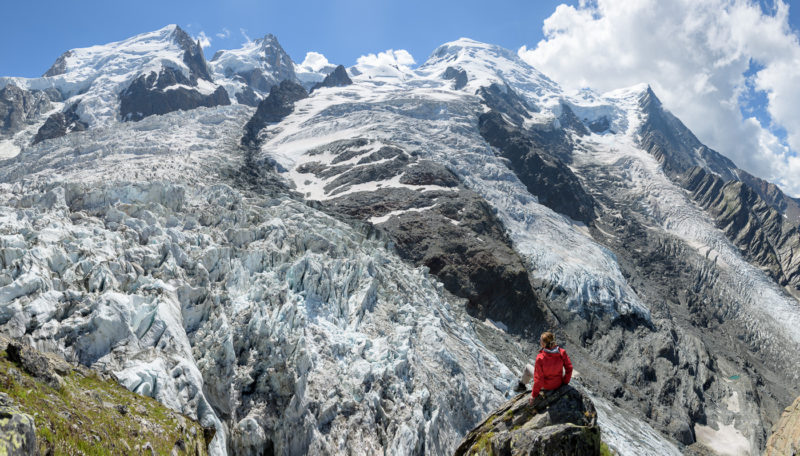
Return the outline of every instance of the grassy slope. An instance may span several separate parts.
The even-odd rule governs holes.
[[[203,429],[198,423],[167,408],[151,398],[141,396],[127,390],[113,380],[101,378],[91,370],[79,367],[73,368],[69,375],[63,376],[64,388],[57,390],[35,379],[7,358],[5,352],[0,352],[0,391],[8,394],[21,411],[34,417],[38,444],[41,454],[72,454],[99,455],[138,454],[149,443],[155,454],[169,454],[176,448],[179,454],[204,455],[208,453]]]

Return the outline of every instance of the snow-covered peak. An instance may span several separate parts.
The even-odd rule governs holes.
[[[178,71],[190,80],[204,79],[210,85],[210,79],[201,47],[184,31],[176,25],[169,25],[158,30],[137,35],[121,41],[70,50],[58,58],[53,66],[40,78],[20,78],[12,77],[0,78],[0,88],[11,83],[23,88],[41,90],[56,89],[69,106],[78,103],[77,112],[81,119],[91,125],[106,124],[116,119],[118,111],[118,96],[138,76],[152,72],[158,73],[165,67]]]
[[[249,104],[254,106],[269,93],[270,89],[284,80],[298,81],[295,71],[295,64],[290,57],[284,50],[274,35],[268,34],[263,38],[247,42],[240,49],[226,50],[221,50],[216,53],[209,64],[215,79],[225,87],[230,97],[235,99],[240,103]]]
[[[516,53],[499,46],[480,42],[467,38],[461,38],[455,41],[443,44],[435,50],[424,64],[418,68],[420,72],[430,74],[444,74],[448,67],[466,71],[468,82],[466,86],[468,90],[474,91],[481,87],[485,87],[495,83],[502,85],[510,85],[516,89],[539,97],[554,96],[561,93],[559,86],[542,73],[522,60]]]
[[[262,38],[247,42],[240,49],[224,50],[218,51],[211,60],[210,65],[215,73],[228,77],[234,74],[256,69],[261,69],[270,72],[289,71],[293,72],[294,63],[282,47],[275,36],[271,34],[267,34]]]

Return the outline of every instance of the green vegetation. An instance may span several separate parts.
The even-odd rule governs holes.
[[[18,408],[34,418],[40,454],[60,454],[111,455],[143,452],[145,445],[149,443],[155,454],[169,454],[175,449],[181,454],[208,454],[203,428],[198,423],[167,408],[153,399],[130,392],[113,380],[104,380],[88,369],[74,368],[68,375],[62,376],[65,386],[57,390],[35,379],[6,357],[4,351],[0,355],[0,391],[8,394]]]
[[[601,441],[600,451],[600,455],[603,456],[613,456],[617,453],[615,453],[610,449],[606,443]]]
[[[470,454],[481,454],[492,455],[491,439],[494,435],[494,432],[487,432],[480,437],[470,450]]]

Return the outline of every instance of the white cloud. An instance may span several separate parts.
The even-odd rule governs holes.
[[[302,67],[310,71],[318,72],[330,64],[326,57],[323,54],[311,51],[313,52],[307,52],[306,56],[304,60],[300,65]]]
[[[375,67],[382,66],[407,67],[416,63],[412,56],[408,51],[401,49],[396,51],[391,49],[377,54],[370,54],[362,56],[357,59],[357,65],[362,66],[371,66]]]
[[[240,31],[242,35],[245,39],[247,43],[253,42],[252,41],[248,35],[246,29],[242,28],[240,28]]]
[[[603,91],[645,82],[650,84],[666,107],[679,117],[705,143],[731,158],[741,167],[755,174],[778,183],[790,194],[800,195],[800,161],[795,154],[800,148],[800,45],[788,22],[788,5],[781,0],[776,0],[775,9],[766,15],[757,3],[750,0],[675,0],[667,2],[656,0],[581,0],[578,7],[560,5],[543,24],[545,38],[533,48],[522,47],[518,54],[526,61],[558,81],[567,89],[590,87]],[[744,118],[741,113],[742,103],[747,103],[752,90],[765,91],[772,125],[761,125],[755,117]],[[786,129],[787,145],[770,131],[771,127]],[[749,80],[745,75],[752,63],[757,64],[755,73]]]
[[[200,42],[199,43],[202,48],[210,47],[211,43],[211,39],[206,35],[204,31],[201,31],[195,39]]]
[[[222,31],[215,34],[218,38],[223,39],[229,38],[230,36],[230,32],[227,28],[223,27]]]

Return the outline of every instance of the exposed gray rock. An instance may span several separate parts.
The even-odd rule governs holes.
[[[468,300],[467,311],[477,318],[508,322],[510,329],[516,332],[535,332],[547,326],[548,318],[542,310],[540,301],[534,292],[522,261],[513,249],[502,225],[484,200],[475,193],[460,186],[458,178],[443,166],[408,154],[396,146],[384,146],[373,152],[367,152],[365,140],[339,141],[322,149],[339,155],[331,161],[340,163],[361,156],[356,165],[325,166],[317,162],[298,167],[298,171],[312,173],[319,177],[334,178],[327,189],[332,195],[355,184],[382,180],[399,175],[401,182],[410,185],[435,185],[452,189],[421,192],[406,188],[379,189],[371,192],[358,192],[323,202],[323,206],[336,213],[366,221],[374,217],[382,217],[394,211],[412,210],[390,217],[378,226],[394,240],[399,255],[417,265],[423,265],[442,282],[448,291]],[[386,160],[372,166],[374,160]]]
[[[324,78],[322,82],[316,84],[311,88],[310,93],[320,88],[327,87],[340,87],[352,85],[352,81],[347,74],[346,70],[343,65],[338,65],[334,70]]]
[[[20,88],[10,83],[0,90],[0,134],[12,135],[35,121],[44,113],[51,108],[50,99],[46,93],[39,91],[31,92]]]
[[[120,116],[123,121],[138,121],[151,115],[158,115],[180,110],[189,110],[201,107],[208,107],[231,104],[227,94],[223,87],[218,87],[213,93],[206,95],[195,89],[190,89],[183,86],[197,86],[197,80],[188,78],[179,71],[165,66],[158,74],[154,72],[137,77],[120,95]]]
[[[606,116],[602,116],[589,122],[587,126],[592,132],[597,133],[601,133],[609,131],[610,127],[610,119]]]
[[[235,97],[238,103],[254,107],[257,107],[262,98],[254,91],[248,86],[244,88],[241,92],[236,92]]]
[[[521,393],[500,407],[469,433],[455,451],[454,456],[479,455],[557,455],[561,456],[584,455],[600,455],[600,430],[597,424],[597,413],[590,399],[572,386],[566,385],[549,393],[543,398],[538,398],[531,407],[528,403],[530,392]]]
[[[771,207],[746,183],[739,181],[732,181],[724,183],[720,177],[713,175],[698,167],[692,169],[684,179],[683,184],[691,193],[694,199],[714,217],[718,226],[735,245],[740,248],[748,260],[762,267],[775,280],[783,286],[789,285],[796,290],[800,290],[800,254],[800,238],[797,227],[783,217],[779,211]]]
[[[179,27],[175,27],[173,38],[178,45],[184,50],[183,61],[189,68],[190,74],[193,79],[204,79],[208,81],[213,81],[209,73],[203,51],[199,41],[195,42],[188,34]]]
[[[537,108],[533,106],[507,86],[504,86],[494,83],[487,87],[483,87],[478,90],[478,94],[489,108],[496,111],[501,112],[509,117],[516,126],[520,126],[524,120],[530,118],[529,112],[538,112]]]
[[[674,178],[678,175],[696,166],[705,166],[712,171],[718,174],[726,181],[737,179],[734,171],[736,167],[733,162],[717,152],[703,145],[687,127],[676,117],[664,109],[660,101],[648,86],[639,101],[642,111],[646,117],[640,128],[639,134],[641,138],[640,142],[643,149],[651,153],[662,165],[667,174]]]
[[[561,103],[561,113],[558,118],[562,128],[567,129],[571,129],[579,137],[589,134],[589,133],[586,127],[577,117],[569,106],[565,103]]]
[[[42,381],[55,389],[60,389],[63,385],[63,380],[57,372],[58,369],[63,375],[69,372],[71,367],[62,360],[50,357],[21,342],[15,341],[8,344],[6,349],[7,355],[10,360],[18,365],[35,378]]]
[[[295,102],[309,96],[301,85],[289,80],[284,80],[278,86],[274,86],[270,92],[269,96],[260,102],[255,113],[245,126],[245,133],[241,141],[242,145],[254,147],[258,144],[258,133],[269,123],[279,122],[293,111]]]
[[[774,184],[753,175],[743,170],[738,170],[737,174],[740,180],[748,185],[770,206],[786,216],[787,220],[796,226],[800,224],[800,199],[790,197],[782,192],[779,187]]]
[[[56,60],[52,66],[44,73],[43,77],[50,77],[60,75],[66,73],[66,59],[72,55],[72,51],[67,51],[60,55]]]
[[[459,90],[467,84],[468,80],[468,76],[465,70],[461,69],[457,69],[452,67],[447,67],[442,77],[448,80],[454,80],[454,89]]]
[[[88,128],[88,124],[82,121],[77,113],[78,102],[63,111],[51,115],[40,128],[33,139],[32,144],[36,144],[47,139],[51,139],[63,136],[72,131],[83,131]]]
[[[593,199],[583,188],[579,180],[571,170],[559,160],[549,155],[546,150],[551,144],[560,145],[562,140],[560,132],[542,133],[535,136],[524,134],[516,127],[507,123],[499,112],[491,111],[480,115],[479,122],[480,134],[505,157],[511,162],[511,167],[528,190],[539,198],[540,203],[575,220],[591,224],[595,217]]]

